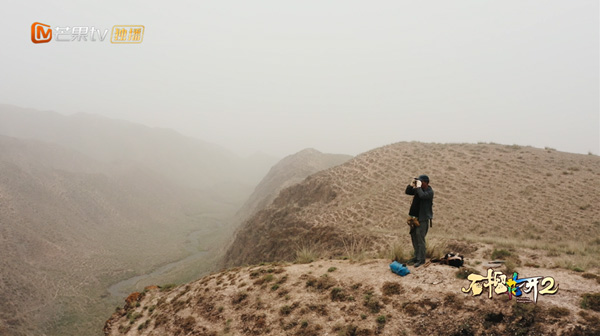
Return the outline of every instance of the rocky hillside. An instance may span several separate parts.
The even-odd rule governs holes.
[[[557,264],[583,267],[598,267],[598,259],[590,257],[600,255],[600,156],[573,154],[548,149],[490,144],[447,144],[397,143],[366,152],[341,165],[313,175],[301,183],[282,190],[274,201],[243,224],[226,256],[226,263],[231,266],[259,263],[265,261],[294,260],[299,250],[308,250],[320,256],[342,256],[365,250],[376,252],[385,250],[392,244],[411,246],[405,222],[411,198],[403,193],[414,175],[428,174],[435,192],[434,207],[435,219],[428,237],[459,238],[471,241],[500,243],[515,246],[544,248],[554,251],[559,257]]]
[[[180,287],[148,287],[145,291],[131,294],[123,308],[118,308],[105,325],[104,333],[111,336],[160,335],[299,335],[307,336],[336,335],[526,335],[598,335],[600,331],[600,302],[592,307],[581,308],[581,303],[592,288],[599,289],[600,285],[593,275],[559,269],[555,270],[527,267],[522,268],[520,274],[553,275],[561,289],[554,295],[539,295],[537,303],[516,303],[515,297],[508,301],[507,295],[495,295],[489,300],[486,290],[480,297],[461,291],[471,284],[464,277],[472,273],[485,274],[482,267],[459,270],[448,265],[426,264],[403,278],[390,272],[387,260],[374,259],[357,262],[346,260],[322,260],[308,264],[293,264],[277,263],[225,270]],[[489,253],[489,246],[479,243],[469,255],[473,263],[485,261],[480,255]]]

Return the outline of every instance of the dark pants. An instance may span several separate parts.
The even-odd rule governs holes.
[[[424,263],[425,261],[426,250],[426,246],[425,237],[428,231],[429,225],[429,220],[422,220],[424,221],[419,220],[419,227],[413,228],[410,232],[413,246],[414,250],[414,257],[418,263],[419,262]]]

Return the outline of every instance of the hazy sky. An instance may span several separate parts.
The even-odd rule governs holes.
[[[86,112],[172,129],[224,146],[242,155],[258,151],[284,156],[310,146],[326,152],[354,154],[399,141],[452,142],[491,142],[536,146],[581,153],[600,153],[599,70],[599,4],[598,0],[482,1],[257,1],[4,1],[0,17],[0,103],[66,113]],[[34,21],[61,27],[83,26],[109,30],[115,25],[145,25],[145,32],[142,44],[118,45],[106,41],[31,43],[30,34]]]

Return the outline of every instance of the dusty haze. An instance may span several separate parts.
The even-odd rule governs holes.
[[[110,0],[91,4],[74,1],[7,2],[1,14],[0,47],[0,103],[64,113],[86,112],[175,130],[229,148],[244,156],[259,151],[281,157],[311,146],[325,152],[355,155],[375,147],[399,141],[452,142],[492,142],[547,147],[578,153],[599,153],[599,6],[597,1],[436,1],[424,3],[410,1],[382,1],[372,4],[363,1],[287,2],[274,1],[178,2],[168,4],[162,1],[128,2]],[[110,30],[113,25],[145,25],[146,31],[141,45],[115,45],[108,42],[56,42],[33,44],[29,38],[32,22],[41,22],[53,26],[84,26]]]

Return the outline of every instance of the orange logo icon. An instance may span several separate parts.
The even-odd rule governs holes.
[[[31,39],[33,43],[45,43],[49,42],[52,38],[52,30],[50,26],[50,25],[43,24],[38,22],[36,22],[32,24],[31,29]]]

